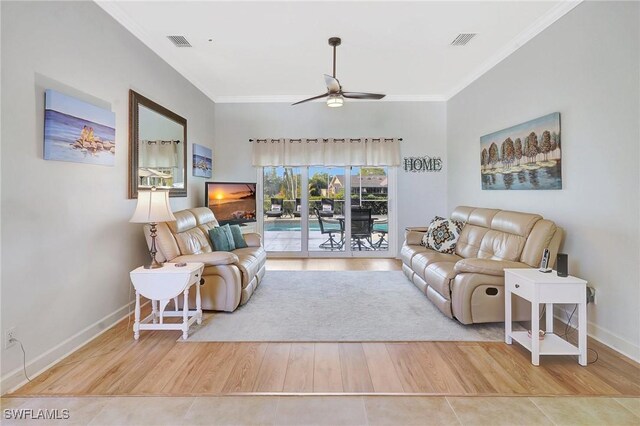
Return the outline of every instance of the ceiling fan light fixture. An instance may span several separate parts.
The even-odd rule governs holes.
[[[339,94],[333,94],[329,95],[326,102],[328,107],[336,108],[337,107],[342,107],[344,102],[344,98]]]

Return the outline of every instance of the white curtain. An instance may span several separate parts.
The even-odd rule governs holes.
[[[400,138],[370,138],[324,139],[262,139],[252,140],[252,166],[309,166],[313,165],[336,166],[400,166]]]

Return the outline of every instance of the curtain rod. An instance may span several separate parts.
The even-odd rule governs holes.
[[[403,141],[403,138],[365,138],[364,139],[381,140],[391,140],[396,139],[399,141]],[[307,138],[307,141],[317,141],[321,140],[325,142],[329,141],[329,139],[327,138]],[[353,140],[363,139],[363,138],[334,138],[334,140],[340,141]],[[268,139],[249,139],[249,142],[260,141],[265,141]],[[299,139],[288,139],[291,141],[301,141],[302,139],[297,138]]]
[[[151,144],[155,144],[160,143],[164,145],[165,144],[175,143],[178,144],[182,142],[179,140],[143,140],[142,143],[146,143],[145,142],[150,145]]]

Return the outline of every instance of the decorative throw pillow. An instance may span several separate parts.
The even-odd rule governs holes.
[[[442,253],[453,254],[455,251],[456,244],[464,225],[464,222],[436,217],[431,223],[425,236],[426,238],[426,247]]]
[[[214,251],[231,251],[236,249],[235,244],[233,236],[230,228],[228,224],[218,227],[213,228],[209,230],[210,239],[212,243]]]
[[[428,228],[424,235],[423,236],[420,245],[427,247],[429,247],[428,242],[428,235],[429,237]],[[434,219],[431,220],[430,225],[434,223],[436,221],[442,221],[447,219],[436,215],[434,218]]]
[[[236,249],[249,247],[248,246],[243,236],[241,229],[239,225],[232,225],[231,224],[230,229]]]

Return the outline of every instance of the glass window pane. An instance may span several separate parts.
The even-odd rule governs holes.
[[[264,230],[264,244],[265,250],[273,252],[301,252],[301,240],[300,210],[299,206],[301,195],[301,169],[289,167],[264,167],[263,172]]]
[[[344,191],[345,167],[327,167],[315,166],[309,168],[308,200],[309,204],[309,234],[308,251],[313,252],[328,252],[345,251],[344,242],[344,206],[345,202]]]
[[[375,250],[388,251],[388,230],[388,167],[351,167],[351,204],[352,212],[351,227],[352,231],[351,246],[353,251]]]

